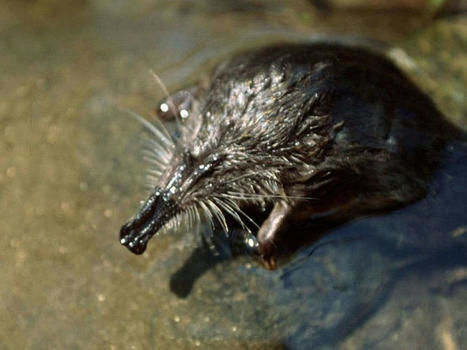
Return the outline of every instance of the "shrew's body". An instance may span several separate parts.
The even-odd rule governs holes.
[[[186,91],[175,95],[169,112],[180,112],[181,135],[177,143],[156,130],[155,135],[164,152],[156,148],[154,154],[159,154],[157,165],[161,172],[154,183],[155,189],[138,214],[121,228],[120,241],[136,254],[144,251],[147,242],[156,232],[177,215],[203,216],[217,222],[219,227],[228,232],[230,220],[238,221],[248,231],[250,213],[255,211],[267,213],[257,232],[245,233],[246,241],[255,243],[256,250],[269,268],[273,268],[281,246],[294,234],[290,230],[291,224],[329,215],[347,217],[398,206],[417,200],[423,196],[443,149],[449,128],[431,101],[422,93],[388,60],[364,50],[334,45],[317,44],[313,45],[284,44],[244,52],[221,64],[215,71],[207,88],[198,88],[192,100]]]

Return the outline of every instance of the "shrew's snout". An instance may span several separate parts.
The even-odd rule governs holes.
[[[156,189],[149,197],[135,217],[121,227],[120,234],[120,243],[128,248],[132,252],[135,254],[142,254],[146,249],[147,243],[170,218],[175,210],[175,204],[168,193],[160,190]]]

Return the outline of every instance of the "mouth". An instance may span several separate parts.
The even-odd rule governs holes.
[[[171,199],[169,194],[158,189],[156,189],[148,198],[134,218],[129,221],[122,226],[120,232],[120,243],[128,248],[133,253],[138,255],[144,253],[147,247],[148,242],[162,227],[170,218],[175,211],[176,207],[175,202]]]

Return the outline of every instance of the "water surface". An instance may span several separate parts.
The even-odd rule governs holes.
[[[234,2],[144,1],[136,5],[121,1],[30,2],[0,2],[0,65],[3,74],[0,89],[0,211],[2,254],[0,258],[0,349],[192,349],[306,349],[312,348],[369,349],[419,348],[430,349],[460,349],[467,341],[467,283],[466,158],[457,146],[450,149],[445,166],[438,173],[427,199],[387,215],[359,219],[328,234],[319,248],[307,247],[297,253],[287,266],[271,273],[247,257],[218,261],[199,249],[193,234],[180,232],[154,239],[143,256],[134,256],[118,244],[118,229],[134,212],[144,195],[142,188],[143,165],[139,155],[138,136],[142,128],[120,109],[130,109],[151,119],[151,112],[163,93],[148,72],[156,70],[171,92],[192,82],[216,62],[235,50],[273,41],[346,36],[345,41],[362,41],[387,52],[438,104],[447,117],[462,127],[466,126],[467,36],[467,17],[457,16],[431,20],[425,15],[410,12],[350,11],[322,12],[305,1]]]

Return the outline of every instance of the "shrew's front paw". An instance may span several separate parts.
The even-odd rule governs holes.
[[[277,261],[279,254],[278,248],[277,247],[272,240],[267,240],[267,241],[259,243],[258,250],[258,254],[266,269],[271,270],[275,270],[277,267]]]

